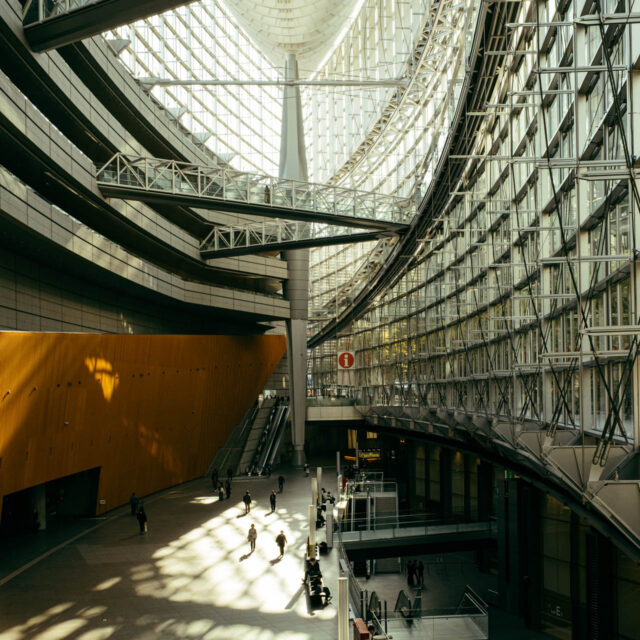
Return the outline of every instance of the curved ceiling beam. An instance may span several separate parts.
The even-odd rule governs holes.
[[[134,3],[130,0],[65,0],[56,4],[49,14],[38,0],[32,0],[25,9],[24,28],[25,36],[33,51],[41,52],[71,44],[80,40],[100,34],[106,31],[192,2],[194,0],[138,0]]]

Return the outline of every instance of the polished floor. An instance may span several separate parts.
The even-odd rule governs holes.
[[[197,480],[143,499],[149,520],[148,533],[139,535],[137,521],[125,506],[104,517],[71,521],[0,544],[0,640],[103,640],[112,639],[277,640],[335,640],[337,636],[337,549],[320,560],[324,579],[335,598],[325,609],[311,609],[302,584],[305,548],[308,534],[307,515],[311,497],[311,481],[298,471],[288,471],[283,493],[277,496],[276,513],[271,513],[268,496],[276,486],[276,479],[233,479],[232,499],[220,502],[206,479]],[[472,569],[468,558],[459,559],[459,565],[434,566],[432,571],[429,557],[425,556],[427,589],[422,593],[424,611],[452,606],[468,583],[481,591],[495,587],[491,578]],[[460,620],[454,620],[442,627],[420,630],[395,620],[394,638],[475,638],[474,629],[459,629]],[[494,609],[489,630],[492,640],[530,639],[548,637],[524,629],[520,621]],[[374,590],[393,607],[398,591],[407,587],[404,573],[392,573],[361,581],[369,593]],[[253,522],[258,532],[256,551],[250,554],[247,532]],[[282,529],[289,542],[281,560],[275,538]],[[253,498],[251,512],[245,515],[241,498],[248,488]],[[336,470],[326,469],[322,484],[330,488]],[[324,540],[325,529],[318,531],[318,541]]]
[[[234,480],[231,500],[221,502],[211,493],[209,481],[199,480],[154,495],[144,500],[149,520],[147,534],[139,535],[137,522],[124,507],[105,519],[88,521],[64,543],[59,533],[42,531],[3,551],[0,566],[0,640],[104,640],[108,638],[234,640],[334,640],[337,636],[336,600],[324,609],[311,610],[302,586],[304,552],[308,533],[307,518],[311,482],[299,472],[287,473],[283,494],[278,495],[276,513],[271,513],[268,497],[277,479]],[[324,580],[337,596],[337,551],[320,561]],[[250,554],[247,532],[252,522],[258,531],[256,551]],[[289,542],[281,560],[275,538],[282,529]],[[253,497],[251,512],[245,516],[241,498],[247,488]]]

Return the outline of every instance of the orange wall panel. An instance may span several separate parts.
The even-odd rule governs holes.
[[[140,496],[202,475],[230,432],[257,397],[286,349],[285,336],[208,336],[12,333],[0,333],[0,497],[53,479],[95,467],[101,466],[99,496],[107,504],[98,506],[98,514],[127,501],[132,490]]]

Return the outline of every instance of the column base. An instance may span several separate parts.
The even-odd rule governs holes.
[[[294,467],[301,468],[303,467],[306,461],[306,457],[303,448],[294,448],[291,463]]]

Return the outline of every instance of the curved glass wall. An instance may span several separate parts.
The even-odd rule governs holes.
[[[512,27],[508,55],[462,181],[452,187],[449,203],[425,240],[422,256],[401,280],[381,297],[347,334],[312,351],[310,370],[314,394],[354,393],[363,405],[391,405],[453,410],[511,421],[532,420],[548,426],[551,436],[558,427],[585,431],[610,442],[632,442],[634,430],[634,384],[639,333],[636,253],[639,198],[632,162],[638,154],[637,117],[628,106],[640,83],[637,67],[639,27],[620,19],[607,23],[608,14],[622,15],[632,7],[605,6],[602,22],[594,5],[577,0],[558,9],[555,3],[521,3],[520,28]],[[356,351],[357,387],[338,388],[336,350]]]

